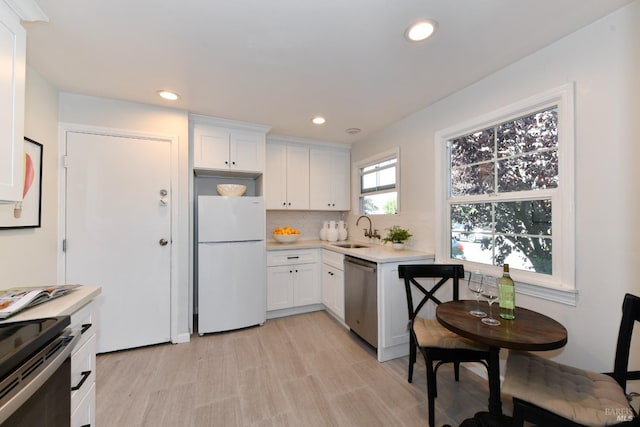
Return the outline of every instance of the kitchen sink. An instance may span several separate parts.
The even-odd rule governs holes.
[[[356,248],[367,248],[370,246],[360,244],[352,243],[333,243],[332,245],[343,248],[355,249]]]

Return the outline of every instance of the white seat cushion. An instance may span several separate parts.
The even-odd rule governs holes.
[[[583,425],[590,426],[604,426],[630,420],[633,415],[624,391],[614,379],[607,375],[584,370],[562,364],[525,352],[511,351],[508,358],[502,392],[538,406],[546,410]]]
[[[420,347],[425,347],[455,349],[467,349],[483,351],[488,351],[488,347],[484,345],[462,337],[450,331],[444,327],[435,319],[430,319],[419,317],[415,317],[413,328]]]

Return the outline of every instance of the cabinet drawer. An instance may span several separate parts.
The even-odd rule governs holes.
[[[95,309],[95,303],[89,303],[71,315],[70,322],[70,327],[74,332],[79,331],[83,334],[79,342],[76,346],[76,351],[84,345],[88,341],[90,337],[95,336],[97,328],[96,321],[97,323],[97,313]]]
[[[318,249],[306,249],[302,250],[288,250],[268,251],[267,256],[267,266],[290,265],[308,263],[315,263],[319,261]]]
[[[322,252],[323,263],[330,265],[340,270],[344,270],[344,254],[324,249]]]
[[[72,410],[70,427],[95,426],[95,384],[91,384],[91,387],[88,392],[80,402],[75,410]]]
[[[95,374],[96,362],[96,335],[94,334],[80,347],[75,349],[71,357],[71,409],[72,413],[78,406],[83,398],[88,392],[91,387],[95,382],[96,372]]]

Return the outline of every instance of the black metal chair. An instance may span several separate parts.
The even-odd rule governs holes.
[[[577,426],[640,425],[640,419],[630,403],[631,397],[626,394],[626,381],[640,379],[640,371],[628,371],[628,364],[632,333],[635,322],[640,321],[640,298],[626,293],[622,307],[622,318],[618,338],[613,372],[604,374],[589,371],[565,365],[525,352],[510,352],[507,363],[503,392],[512,396],[514,405],[513,418],[513,426],[522,426],[525,420],[544,426]]]
[[[435,318],[426,318],[418,316],[421,309],[430,301],[436,305],[442,302],[437,293],[446,283],[451,282],[451,300],[459,300],[459,281],[464,278],[464,269],[463,265],[443,264],[399,265],[399,277],[404,280],[408,309],[410,337],[411,335],[408,375],[408,382],[412,383],[413,368],[416,361],[417,347],[424,356],[426,367],[429,420],[429,426],[433,427],[435,422],[434,411],[437,388],[436,379],[437,369],[444,363],[454,363],[454,372],[455,380],[459,382],[459,366],[461,362],[481,362],[487,367],[489,355],[488,347],[482,344],[471,341],[456,334],[443,327]],[[416,295],[421,294],[417,304],[413,303],[414,293],[412,289],[416,290]],[[428,290],[427,280],[421,279],[428,279],[433,285]]]

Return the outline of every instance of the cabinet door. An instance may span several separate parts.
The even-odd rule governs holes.
[[[319,277],[319,269],[318,264],[300,264],[293,266],[294,272],[294,306],[300,306],[321,303],[321,289]]]
[[[344,320],[345,314],[345,306],[344,283],[344,272],[341,270],[335,269],[333,277],[334,285],[334,301],[333,310],[335,314],[340,318],[338,319]]]
[[[230,136],[230,144],[229,165],[231,169],[245,171],[260,172],[264,170],[263,138],[260,134],[232,132]]]
[[[332,154],[330,150],[310,149],[310,186],[310,201],[309,206],[311,210],[331,210],[332,198]]]
[[[334,267],[324,264],[323,263],[322,274],[322,301],[326,308],[335,314],[340,320],[344,320],[344,272]]]
[[[81,347],[74,350],[71,357],[71,411],[74,412],[81,402],[89,392],[96,379],[96,334],[94,333],[86,343]]]
[[[403,280],[398,278],[398,263],[384,263],[382,269],[382,283],[378,285],[381,289],[381,301],[379,301],[379,311],[385,320],[382,330],[380,347],[390,347],[398,345],[402,345],[409,342],[410,338],[406,326],[408,321],[408,317],[406,293]],[[412,264],[416,262],[406,262]]]
[[[333,278],[335,269],[327,264],[323,264],[322,267],[321,285],[322,291],[322,303],[327,309],[331,310],[335,303],[334,281]]]
[[[265,189],[265,205],[266,209],[274,210],[279,209],[286,209],[287,202],[286,197],[287,170],[286,155],[286,145],[269,143],[266,148]]]
[[[351,171],[350,154],[348,151],[335,151],[332,156],[332,189],[333,199],[331,208],[340,211],[346,211],[350,210]]]
[[[95,426],[95,414],[96,388],[95,383],[92,383],[89,392],[84,397],[76,409],[71,413],[70,427],[74,427]]]
[[[294,277],[294,266],[276,266],[267,268],[267,311],[293,307],[294,303],[293,291]]]
[[[230,135],[228,131],[211,128],[196,128],[194,131],[194,168],[217,169],[229,169],[230,147]]]
[[[286,192],[287,196],[287,209],[304,210],[309,209],[309,148],[302,146],[287,146],[287,159],[286,163],[287,167],[287,188]]]
[[[26,32],[20,24],[19,18],[2,2],[0,2],[0,56],[1,60],[0,81],[0,201],[16,201],[22,199],[23,182],[24,130],[24,103],[26,47]]]
[[[345,211],[350,210],[350,152],[342,150],[332,150],[310,149],[310,208],[313,210],[336,210]]]
[[[309,147],[284,144],[270,143],[266,149],[266,209],[286,209],[305,210],[309,209]]]

